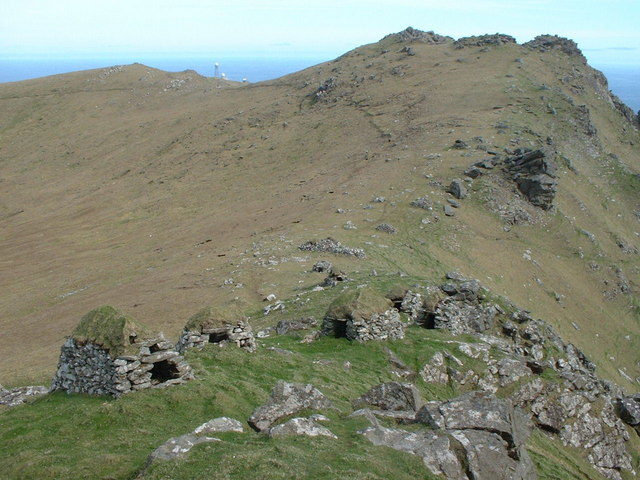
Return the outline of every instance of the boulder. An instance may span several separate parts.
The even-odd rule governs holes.
[[[242,433],[244,430],[242,423],[237,420],[227,417],[220,417],[211,420],[201,425],[195,429],[193,433],[197,435],[225,432],[233,432]]]
[[[288,383],[283,381],[279,381],[272,390],[270,397],[267,403],[255,409],[248,421],[249,425],[255,430],[260,432],[268,430],[272,425],[280,419],[287,416],[292,415],[304,409],[313,409],[317,410],[331,408],[331,402],[318,390],[310,384]]]
[[[183,457],[196,445],[203,443],[217,442],[221,440],[214,438],[197,436],[193,434],[186,434],[178,437],[171,438],[154,450],[149,456],[147,460],[147,466],[159,460],[164,461],[175,460]]]
[[[447,192],[454,196],[455,198],[459,199],[463,199],[467,197],[467,189],[462,180],[458,179],[454,179],[448,187]]]
[[[359,433],[376,445],[382,445],[421,456],[428,469],[434,474],[457,480],[532,480],[536,478],[535,468],[524,447],[529,432],[525,417],[508,402],[480,392],[472,392],[447,402],[428,402],[416,413],[416,421],[427,425],[429,429],[410,431],[388,428],[375,424]]]
[[[277,425],[269,429],[269,436],[274,437],[292,435],[301,435],[313,437],[322,436],[333,438],[338,438],[329,429],[317,423],[312,418],[293,418],[279,425]]]
[[[412,383],[388,382],[376,386],[372,388],[353,403],[357,406],[369,405],[377,407],[383,410],[399,411],[406,410],[418,411],[424,402],[418,390]]]
[[[429,470],[436,475],[442,475],[451,480],[469,480],[465,474],[463,465],[456,453],[455,445],[449,436],[440,432],[424,431],[415,432],[388,428],[381,426],[371,426],[359,432],[374,445],[386,447],[420,456]]]

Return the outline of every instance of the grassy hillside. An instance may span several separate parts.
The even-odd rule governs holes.
[[[398,284],[435,284],[446,271],[457,270],[551,323],[565,340],[578,346],[598,367],[598,374],[631,392],[638,391],[640,330],[640,184],[639,131],[613,107],[603,79],[578,56],[555,50],[542,52],[514,44],[458,48],[454,43],[409,45],[391,38],[353,50],[335,60],[271,81],[248,85],[202,77],[194,72],[168,73],[137,64],[0,85],[0,382],[7,387],[50,382],[64,337],[69,336],[84,313],[100,305],[112,305],[175,341],[188,318],[205,306],[236,303],[256,330],[305,315],[320,319],[341,288],[314,290],[326,275],[310,271],[316,260],[328,260],[350,277],[349,288],[366,283],[384,291]],[[393,379],[381,343],[363,345],[325,338],[307,346],[288,336],[263,339],[256,355],[212,347],[187,355],[199,379],[174,388],[136,393],[116,400],[52,394],[27,405],[0,411],[0,478],[136,478],[150,452],[169,437],[179,435],[216,416],[227,415],[243,421],[265,399],[276,380],[311,382],[339,407],[327,413],[338,440],[266,439],[252,432],[222,435],[222,443],[196,446],[186,460],[153,466],[144,478],[247,478],[259,470],[265,478],[431,478],[419,458],[372,446],[354,432],[366,423],[348,418],[350,402],[374,384]],[[555,208],[546,212],[527,203],[498,168],[475,180],[452,218],[442,212],[450,197],[445,188],[473,163],[518,147],[554,149],[559,168]],[[542,479],[600,479],[579,453],[538,431],[527,445]],[[422,365],[435,350],[451,348],[446,333],[415,328],[404,339],[387,345],[412,367]],[[299,250],[299,244],[328,236],[365,251],[365,259]],[[426,399],[445,399],[460,393],[453,387],[436,388],[417,382]],[[264,314],[269,293],[284,301],[285,309]],[[382,222],[395,226],[396,234],[376,229]],[[423,196],[432,210],[410,204]],[[285,356],[267,347],[281,347],[294,352]],[[470,148],[451,148],[459,138]]]

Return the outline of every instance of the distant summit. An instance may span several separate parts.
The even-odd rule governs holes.
[[[431,44],[441,44],[450,42],[454,42],[452,37],[440,35],[432,31],[424,31],[416,29],[412,27],[407,27],[406,29],[400,32],[387,35],[381,41],[390,40],[394,42],[415,42]]]

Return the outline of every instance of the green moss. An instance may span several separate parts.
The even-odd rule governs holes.
[[[185,326],[185,330],[196,331],[201,331],[202,329],[213,328],[219,328],[228,325],[236,324],[240,320],[244,318],[243,314],[237,306],[217,307],[208,306],[204,308],[194,315],[190,317]]]
[[[109,306],[101,306],[84,315],[72,334],[72,338],[81,343],[91,342],[101,346],[115,356],[133,352],[132,342],[153,338],[157,336],[150,328]]]

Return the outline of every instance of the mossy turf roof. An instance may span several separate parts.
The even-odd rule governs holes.
[[[237,306],[214,307],[210,306],[204,308],[190,318],[187,322],[184,328],[189,331],[200,331],[208,329],[223,328],[230,325],[234,325],[245,318]]]
[[[365,319],[371,317],[372,314],[381,314],[385,312],[393,306],[392,302],[381,294],[370,288],[366,287],[343,293],[330,305],[325,316],[331,319]]]
[[[141,340],[154,338],[159,336],[148,327],[110,306],[102,306],[91,311],[83,316],[81,320],[72,333],[72,338],[79,342],[90,342],[101,346],[113,356],[134,353],[133,343]]]

